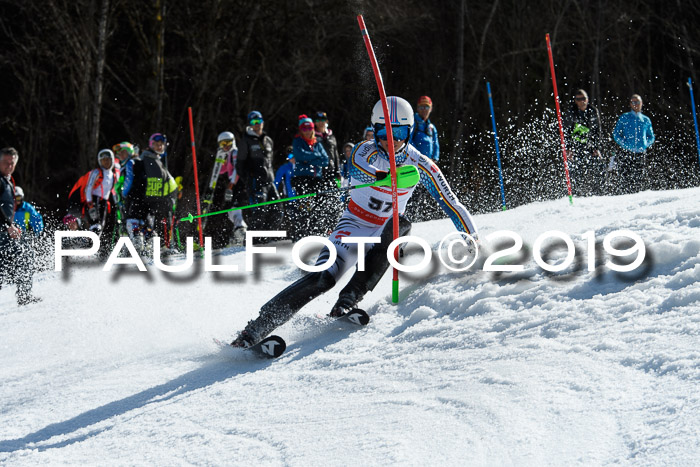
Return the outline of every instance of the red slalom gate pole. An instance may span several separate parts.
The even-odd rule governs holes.
[[[373,50],[367,29],[362,15],[358,15],[357,19],[372,66],[379,92],[386,124],[387,134],[387,140],[389,148],[392,201],[393,207],[393,240],[399,238],[399,223],[398,200],[396,169],[393,135],[387,101],[383,82],[375,54]],[[393,267],[392,294],[392,303],[398,303],[399,299],[399,291],[398,270]],[[395,260],[398,262],[398,246],[393,252]]]
[[[571,185],[568,165],[566,148],[561,115],[559,99],[556,80],[553,57],[549,32],[546,35],[546,40],[549,57],[552,81],[553,83],[553,88],[555,99],[555,103],[562,150],[565,171],[565,175],[569,199],[571,204],[573,204],[572,190]]]
[[[199,188],[198,183],[198,178],[196,154],[195,140],[193,124],[192,108],[188,106],[189,123],[191,139],[191,145],[193,162],[196,200],[197,215],[201,215],[200,198]],[[204,247],[203,240],[202,223],[201,218],[198,218],[199,244],[202,249]]]

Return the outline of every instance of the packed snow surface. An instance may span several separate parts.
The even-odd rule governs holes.
[[[44,302],[18,309],[12,285],[0,290],[0,463],[10,465],[69,464],[94,465],[611,465],[698,465],[700,451],[700,188],[620,196],[554,200],[475,217],[481,236],[480,261],[468,272],[450,272],[435,257],[424,272],[401,275],[401,303],[391,304],[391,273],[360,303],[373,319],[364,329],[324,319],[347,277],[276,331],[289,343],[286,354],[274,361],[258,359],[246,351],[217,347],[214,338],[230,341],[266,301],[302,274],[292,261],[290,242],[276,242],[277,253],[259,257],[252,272],[245,272],[245,250],[232,248],[213,258],[216,264],[238,265],[241,272],[206,272],[202,259],[186,272],[166,273],[147,263],[148,273],[131,266],[118,266],[106,273],[98,261],[64,261],[63,272],[45,271],[35,276],[35,292]],[[561,272],[547,272],[534,260],[536,238],[552,229],[569,235],[577,249],[574,264]],[[618,230],[630,231],[643,238],[646,260],[632,272],[614,272],[607,262],[628,263],[636,257],[614,258],[602,248],[605,237]],[[523,272],[483,272],[483,260],[491,252],[508,246],[506,238],[486,240],[496,230],[514,231],[524,239]],[[411,234],[425,238],[435,251],[443,236],[455,230],[449,220],[415,224]],[[552,248],[541,247],[544,260],[555,266],[566,259],[564,241],[549,238]],[[412,246],[404,262],[419,263],[423,251]],[[619,237],[611,243],[619,249],[633,246],[633,240]],[[588,254],[591,238],[599,245],[592,261]],[[512,255],[495,264],[518,262]]]

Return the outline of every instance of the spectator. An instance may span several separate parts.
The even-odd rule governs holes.
[[[599,193],[603,182],[604,164],[600,150],[601,131],[600,126],[600,116],[597,109],[589,103],[589,99],[585,90],[580,89],[575,92],[573,105],[564,113],[564,128],[566,140],[567,158],[574,194],[585,196]]]
[[[274,182],[274,175],[272,170],[273,152],[273,141],[264,131],[264,122],[261,112],[253,111],[248,114],[248,125],[238,148],[236,167],[237,174],[242,180],[247,191],[249,205],[260,203],[279,198]],[[281,220],[282,212],[278,205],[267,205],[262,207],[247,209],[244,213],[249,230],[269,230],[278,225]]]
[[[330,189],[339,187],[341,182],[340,163],[340,156],[338,150],[338,144],[336,138],[328,125],[328,115],[324,112],[318,111],[314,116],[315,135],[317,139],[323,146],[329,159],[328,167],[323,169],[324,189]],[[319,205],[322,207],[320,220],[325,224],[321,230],[325,233],[329,229],[331,229],[342,212],[343,205],[340,201],[340,194],[328,194],[319,199]]]
[[[0,285],[12,283],[17,285],[16,295],[18,305],[22,306],[41,301],[41,299],[32,295],[33,278],[34,270],[34,251],[20,227],[14,224],[15,210],[15,185],[12,176],[19,158],[18,153],[15,148],[7,147],[0,150]]]
[[[323,146],[329,159],[328,167],[324,169],[324,178],[329,181],[332,188],[336,186],[335,181],[340,179],[340,158],[338,150],[338,144],[336,139],[328,125],[328,117],[325,112],[319,111],[314,116],[315,137]]]
[[[280,195],[286,198],[296,196],[296,194],[292,185],[291,181],[293,177],[294,173],[295,160],[292,146],[288,146],[285,151],[287,155],[286,158],[287,162],[278,168],[275,175],[275,184]]]
[[[432,101],[430,97],[426,96],[421,96],[418,101],[417,106],[417,111],[414,116],[415,124],[411,136],[411,144],[420,152],[430,159],[436,162],[439,160],[439,148],[437,131],[435,126],[430,122],[429,117],[432,110]],[[418,186],[414,195],[409,202],[407,208],[407,216],[415,221],[425,221],[433,219],[441,213],[431,208],[432,198],[423,186]]]
[[[218,148],[210,179],[204,195],[203,201],[205,212],[217,211],[231,208],[235,206],[242,206],[248,203],[243,181],[241,183],[236,168],[237,157],[238,151],[234,134],[228,130],[219,134],[217,138]],[[212,237],[213,248],[220,248],[229,246],[240,246],[244,244],[247,227],[241,210],[228,211],[227,216],[204,217],[202,224],[206,235]]]
[[[632,193],[641,191],[644,185],[647,150],[655,141],[651,120],[641,112],[643,104],[642,99],[637,93],[630,97],[630,111],[621,115],[617,122],[613,131],[613,137],[618,146],[615,156],[615,161],[619,175],[618,186],[625,192]]]
[[[44,229],[44,222],[42,217],[32,205],[24,200],[24,192],[22,188],[15,185],[14,196],[15,212],[14,223],[20,227],[25,232],[32,232],[36,238],[40,236]]]
[[[296,163],[292,183],[295,192],[299,195],[317,192],[323,188],[323,169],[328,166],[328,156],[322,144],[318,141],[314,132],[314,123],[307,115],[299,115],[299,132],[293,140],[293,151]],[[291,223],[293,227],[290,236],[294,242],[303,236],[324,233],[326,222],[319,222],[319,217],[311,214],[321,205],[315,199],[309,198],[294,204],[294,208],[290,210],[291,214]],[[315,213],[323,217],[323,213]]]
[[[355,145],[350,142],[346,142],[343,147],[343,158],[341,162],[341,168],[342,186],[349,186],[349,177],[350,179],[349,165],[351,160],[352,154],[353,149]]]
[[[439,161],[439,148],[438,137],[436,127],[429,121],[429,116],[432,111],[432,100],[427,96],[421,96],[418,101],[417,112],[414,117],[416,122],[411,137],[411,144],[423,154],[435,162]]]
[[[126,215],[124,201],[121,195],[126,173],[126,165],[130,163],[134,158],[138,158],[138,147],[129,142],[125,141],[114,145],[112,149],[117,159],[115,163],[118,161],[120,170],[120,175],[116,183],[114,188],[116,203],[116,220],[118,232],[120,236],[128,235],[126,227]]]
[[[126,200],[127,226],[127,231],[136,249],[142,254],[147,254],[149,245],[148,241],[156,231],[159,237],[165,241],[165,246],[170,246],[173,209],[178,193],[178,184],[164,165],[164,157],[167,140],[166,136],[160,133],[154,133],[149,139],[149,149],[144,150],[139,159],[133,159],[127,164],[124,185],[122,189],[122,197]]]
[[[63,221],[72,229],[88,229],[101,236],[100,255],[105,255],[112,244],[105,239],[110,239],[115,223],[113,207],[115,203],[114,187],[119,177],[120,173],[115,163],[113,152],[109,149],[102,149],[97,154],[98,167],[84,174],[73,186],[69,194],[68,205],[68,215]]]
[[[374,130],[372,126],[369,126],[364,129],[363,134],[363,140],[368,141],[373,141],[374,139]]]

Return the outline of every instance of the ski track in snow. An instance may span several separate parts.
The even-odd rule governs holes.
[[[648,260],[633,273],[617,273],[606,268],[604,254],[593,272],[584,267],[555,274],[543,272],[528,254],[522,273],[450,272],[433,260],[430,274],[401,275],[402,303],[390,304],[390,273],[361,303],[373,320],[364,328],[323,320],[349,275],[330,292],[315,300],[276,332],[288,341],[288,351],[276,361],[260,360],[244,351],[217,347],[211,338],[232,339],[264,302],[301,274],[291,261],[291,244],[278,243],[278,256],[257,261],[258,273],[205,273],[201,261],[191,273],[167,274],[150,266],[147,274],[128,267],[106,273],[94,261],[64,265],[65,272],[44,271],[35,277],[35,292],[45,301],[18,310],[12,285],[0,289],[0,428],[0,463],[10,465],[65,464],[102,465],[388,465],[694,465],[700,457],[700,188],[620,196],[554,200],[475,217],[482,238],[497,230],[517,231],[530,246],[542,232],[555,229],[570,234],[585,260],[584,232],[594,230],[598,241],[614,230],[630,230],[644,238]],[[413,233],[435,244],[454,229],[448,219],[414,225]],[[214,261],[245,267],[244,251],[231,248]],[[553,251],[551,263],[565,257],[562,249]],[[421,260],[411,253],[406,262]]]

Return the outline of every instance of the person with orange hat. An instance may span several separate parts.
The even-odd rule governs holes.
[[[432,101],[430,97],[426,96],[422,96],[418,99],[417,112],[415,116],[415,126],[411,138],[411,144],[423,154],[435,162],[439,161],[439,147],[437,130],[434,124],[430,122],[429,117],[432,110]]]

